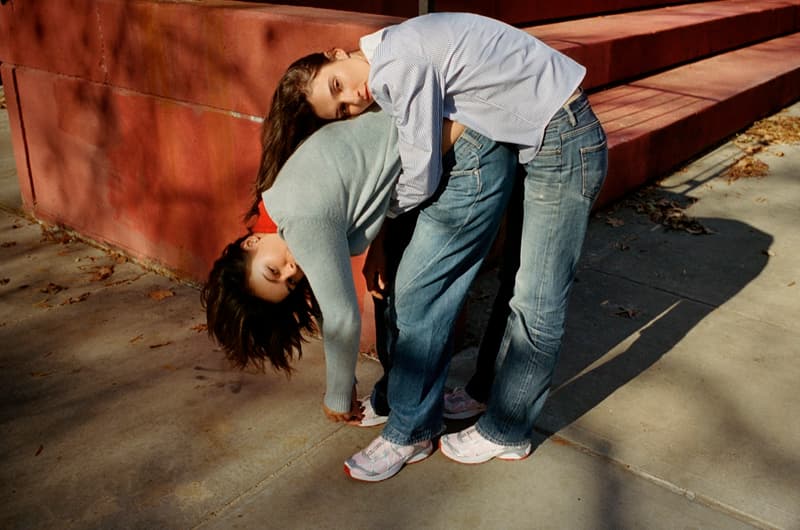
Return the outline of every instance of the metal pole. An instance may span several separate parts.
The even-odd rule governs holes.
[[[419,8],[418,10],[420,15],[431,13],[435,11],[434,0],[419,0],[419,5],[418,3]]]

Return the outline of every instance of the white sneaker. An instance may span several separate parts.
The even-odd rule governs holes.
[[[360,427],[371,427],[384,424],[388,421],[388,416],[377,415],[373,407],[371,401],[371,396],[368,395],[360,399],[363,410],[363,417],[356,425]]]
[[[397,474],[404,465],[418,462],[430,456],[433,450],[432,442],[428,440],[412,445],[399,445],[386,440],[383,436],[379,436],[364,449],[354,455],[344,463],[344,472],[353,479],[370,482],[375,482],[387,479]]]
[[[505,446],[489,441],[481,435],[474,425],[457,433],[444,435],[440,438],[439,447],[442,453],[449,458],[461,463],[474,464],[482,463],[495,458],[503,460],[520,460],[526,458],[531,453],[531,442],[521,446]]]
[[[444,398],[443,417],[449,419],[466,419],[481,414],[487,409],[487,405],[474,399],[462,387],[458,387],[453,390],[445,393]]]

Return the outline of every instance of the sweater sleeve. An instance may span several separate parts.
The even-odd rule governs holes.
[[[281,226],[282,235],[308,280],[322,312],[322,331],[326,363],[326,392],[324,400],[326,406],[337,413],[350,410],[352,388],[355,382],[355,373],[361,329],[361,318],[352,273],[346,226],[334,220],[312,217],[308,218],[293,218],[288,225]]]

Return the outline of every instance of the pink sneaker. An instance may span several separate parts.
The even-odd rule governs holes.
[[[466,419],[481,414],[487,409],[487,405],[474,399],[462,387],[458,387],[450,391],[445,393],[444,398],[443,417],[449,419]]]
[[[439,447],[442,453],[449,458],[461,463],[472,464],[482,463],[495,458],[503,460],[520,460],[526,458],[531,452],[531,442],[521,446],[504,446],[490,441],[482,436],[474,425],[460,432],[444,435],[440,438]]]
[[[433,450],[432,442],[428,440],[412,445],[399,445],[386,440],[383,436],[379,436],[364,449],[344,462],[344,472],[353,479],[370,482],[375,482],[387,479],[397,474],[404,465],[418,462],[430,456]]]

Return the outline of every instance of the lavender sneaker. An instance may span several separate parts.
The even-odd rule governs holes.
[[[440,438],[439,447],[442,453],[449,458],[461,463],[472,464],[482,463],[495,458],[503,460],[520,460],[526,458],[531,452],[531,442],[521,446],[504,446],[490,441],[482,436],[474,425],[466,429],[456,433],[444,435]]]
[[[404,465],[419,462],[430,456],[433,450],[432,442],[428,440],[412,445],[399,445],[386,440],[383,436],[379,436],[364,449],[344,462],[344,472],[353,479],[370,482],[375,482],[387,479],[397,474]]]
[[[482,413],[487,409],[487,405],[474,399],[468,394],[464,388],[458,387],[451,391],[445,393],[444,398],[443,417],[449,419],[467,419]]]

